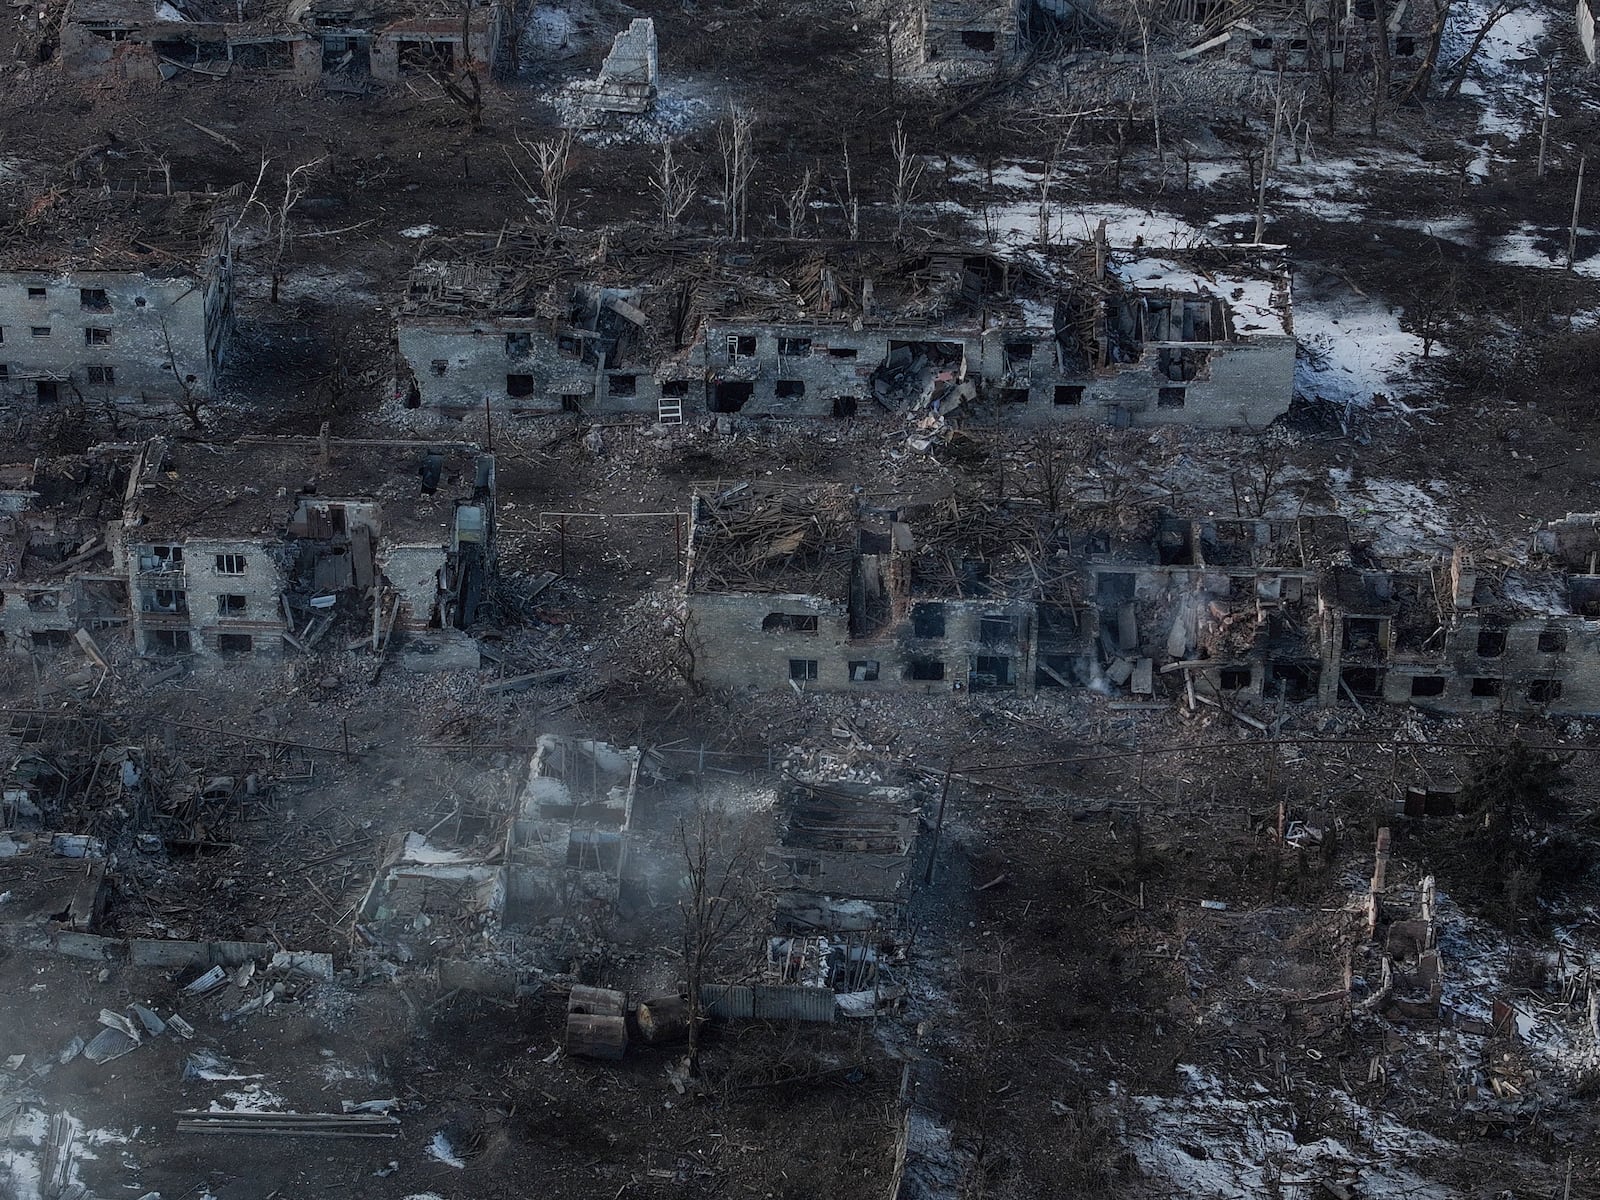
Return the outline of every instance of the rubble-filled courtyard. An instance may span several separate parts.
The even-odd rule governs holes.
[[[0,1200],[646,1198],[1573,1200],[1600,1196],[1600,419],[1588,365],[1598,347],[1595,10],[1522,0],[1307,5],[1183,0],[480,0],[356,5],[50,0],[0,22]]]

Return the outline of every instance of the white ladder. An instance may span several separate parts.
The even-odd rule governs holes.
[[[681,423],[683,418],[682,398],[661,396],[658,401],[658,422],[662,424],[674,424]]]

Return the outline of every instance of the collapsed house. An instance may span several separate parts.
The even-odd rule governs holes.
[[[192,0],[69,0],[61,19],[61,61],[66,72],[81,77],[108,77],[143,82],[170,80],[178,76],[218,78],[240,75],[322,84],[334,90],[362,90],[370,81],[397,82],[410,75],[448,77],[476,62],[492,73],[515,35],[499,0],[452,5],[428,2],[377,5],[336,0],[263,0],[217,5]]]
[[[126,195],[85,189],[47,195],[14,227],[0,232],[0,399],[55,405],[113,404],[136,413],[161,413],[204,400],[212,392],[225,358],[234,323],[229,207],[237,192]]]
[[[930,78],[952,81],[992,72],[1013,63],[1022,47],[1022,34],[1031,0],[921,0],[911,14],[912,36],[915,47],[915,70]]]
[[[1279,261],[1200,250],[1174,260],[1110,254],[1101,237],[1083,247],[1036,248],[1023,258],[947,243],[907,251],[868,242],[590,245],[576,237],[508,231],[439,241],[423,248],[398,319],[398,342],[411,403],[462,416],[491,405],[517,413],[628,413],[672,422],[705,414],[771,417],[972,417],[1023,423],[1069,421],[1127,425],[1265,426],[1292,401],[1295,351],[1287,269]]]
[[[129,587],[134,648],[141,654],[281,656],[287,646],[308,653],[337,623],[368,636],[373,651],[383,652],[395,639],[407,644],[407,666],[461,665],[460,643],[449,634],[471,623],[494,568],[494,461],[471,446],[260,438],[217,447],[153,439],[134,449],[117,548]]]
[[[1062,514],[1028,498],[862,495],[842,485],[754,482],[698,486],[693,494],[686,604],[697,679],[721,687],[962,691],[1089,687],[1147,697],[1166,695],[1236,711],[1254,704],[1408,702],[1445,711],[1600,712],[1600,516],[1570,516],[1539,531],[1530,563],[1488,579],[1460,552],[1448,562],[1385,564],[1352,542],[1343,517],[1189,519],[1151,508],[1134,515],[1088,506]]]
[[[1213,57],[1239,67],[1271,71],[1336,73],[1368,69],[1376,36],[1377,7],[1372,0],[1281,0],[1270,4],[1246,3],[1242,0],[1176,0],[1168,5],[1165,24],[1190,44],[1179,59]],[[1421,63],[1426,55],[1433,13],[1405,0],[1386,7],[1390,61],[1398,68]]]
[[[628,844],[642,755],[636,748],[617,748],[602,742],[546,734],[539,736],[524,789],[508,827],[505,851],[505,926],[524,931],[554,922],[583,926],[603,925],[617,904],[628,863]]]

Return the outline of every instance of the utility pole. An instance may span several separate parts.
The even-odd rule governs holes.
[[[1579,215],[1582,197],[1584,176],[1587,155],[1583,154],[1580,158],[1574,196],[1571,225],[1569,230],[1568,253],[1568,265],[1570,270],[1574,267]]]
[[[1550,111],[1550,96],[1554,62],[1553,58],[1546,64],[1543,90],[1542,111],[1536,176],[1540,179],[1544,178],[1546,167],[1546,152]]]

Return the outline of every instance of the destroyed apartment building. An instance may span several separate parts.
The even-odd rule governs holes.
[[[506,10],[498,1],[454,5],[423,1],[384,4],[348,3],[343,0],[251,0],[235,4],[180,0],[69,0],[61,18],[61,62],[70,75],[156,83],[179,76],[217,78],[239,75],[322,84],[334,90],[361,90],[370,82],[398,82],[411,75],[447,77],[476,62],[492,74],[511,36]]]
[[[939,244],[907,251],[870,243],[606,244],[530,231],[430,242],[412,273],[396,335],[411,403],[460,417],[492,407],[516,413],[637,414],[669,422],[710,415],[758,417],[955,417],[1022,423],[1073,421],[1117,426],[1175,424],[1212,428],[1263,427],[1287,409],[1292,399],[1295,353],[1287,268],[1278,260],[1194,250],[1183,261],[1109,254],[1102,235],[1086,246],[1039,249],[1014,258],[971,247]]]
[[[260,437],[221,447],[153,439],[136,449],[120,536],[129,580],[134,643],[138,652],[278,656],[290,649],[308,653],[336,624],[368,638],[373,651],[383,652],[394,639],[406,643],[407,666],[477,664],[476,650],[456,632],[471,622],[494,567],[494,461],[471,446]]]
[[[1188,30],[1189,47],[1177,55],[1181,59],[1213,58],[1244,69],[1296,72],[1352,72],[1370,69],[1380,9],[1372,0],[1283,0],[1269,4],[1247,3],[1242,0],[1178,0],[1167,6],[1167,27]],[[1431,9],[1402,0],[1381,10],[1387,15],[1389,56],[1396,69],[1419,63],[1426,57],[1433,16]]]
[[[127,470],[99,469],[86,461],[69,459],[0,464],[0,652],[28,653],[66,648],[80,629],[89,633],[126,626],[128,619],[128,576],[115,562],[116,539]]]
[[[233,285],[229,219],[238,189],[223,193],[128,194],[87,188],[50,192],[0,236],[0,398],[52,406],[114,406],[131,414],[157,414],[200,403],[211,394],[225,359],[234,324]]]
[[[1600,712],[1600,518],[1571,516],[1538,532],[1532,565],[1480,576],[1459,551],[1447,562],[1385,564],[1352,543],[1343,517],[1188,519],[1149,507],[1133,523],[1097,507],[1052,514],[1036,501],[948,492],[930,496],[879,495],[838,485],[753,482],[697,486],[692,501],[686,628],[698,680],[721,688],[962,691],[1089,687],[1236,709],[1249,704],[1414,704],[1446,712]]]

